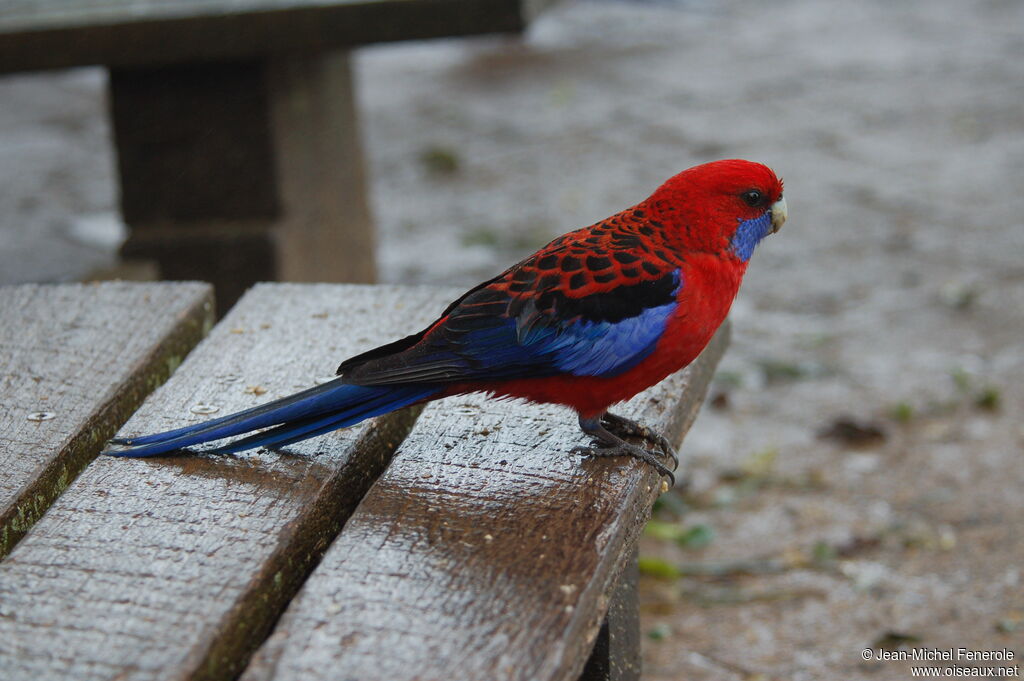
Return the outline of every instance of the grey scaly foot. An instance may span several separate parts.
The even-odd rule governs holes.
[[[647,463],[656,469],[660,474],[669,477],[671,487],[675,485],[675,477],[672,471],[659,461],[657,457],[649,451],[631,443],[624,442],[614,445],[606,445],[596,439],[591,446],[580,446],[572,448],[571,453],[586,456],[601,457],[616,456],[631,456]]]
[[[602,423],[609,431],[622,438],[631,437],[638,437],[661,449],[664,454],[673,460],[673,470],[677,469],[679,464],[679,458],[674,448],[665,436],[648,427],[627,418],[608,412],[601,419]]]
[[[656,469],[660,474],[668,477],[671,485],[675,485],[675,477],[672,471],[659,461],[657,456],[647,449],[627,442],[607,430],[602,424],[600,418],[588,419],[580,417],[579,421],[581,429],[587,434],[594,438],[590,446],[575,447],[571,453],[587,456],[601,457],[608,456],[631,456],[647,463]]]

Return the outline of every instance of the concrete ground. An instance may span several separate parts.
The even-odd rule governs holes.
[[[767,162],[785,178],[791,221],[758,250],[734,310],[734,340],[707,407],[684,445],[692,482],[687,490],[666,495],[642,547],[645,679],[910,679],[910,662],[861,659],[864,649],[1012,650],[1016,660],[983,664],[1019,667],[1024,650],[1024,424],[1024,106],[1024,4],[1005,0],[869,0],[853,3],[652,0],[643,4],[568,2],[543,16],[525,39],[477,39],[377,47],[359,53],[357,73],[381,244],[379,258],[385,280],[469,285],[505,266],[557,234],[595,221],[642,198],[670,174],[698,162],[736,156]],[[113,165],[103,113],[103,74],[87,71],[0,79],[0,282],[75,279],[110,265],[120,234],[114,214]]]

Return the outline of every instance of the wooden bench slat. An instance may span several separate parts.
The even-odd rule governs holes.
[[[243,676],[243,681],[313,681],[321,679],[467,679],[575,680],[579,676],[602,623],[619,574],[632,551],[661,485],[658,475],[647,465],[622,458],[581,460],[567,452],[584,441],[570,412],[551,407],[494,402],[475,396],[428,404],[413,430],[301,590]],[[623,405],[620,413],[665,431],[678,442],[695,416],[727,340],[728,328],[721,330],[702,357],[690,367]],[[637,678],[635,668],[622,678]]]
[[[48,679],[224,679],[237,674],[412,424],[416,414],[407,411],[290,447],[287,453],[259,452],[221,457],[189,456],[142,460],[101,457],[92,463],[0,566],[0,668],[6,681]],[[240,302],[196,349],[171,380],[151,396],[121,432],[127,434],[155,431],[210,417],[189,413],[197,405],[218,405],[220,415],[309,387],[317,376],[331,375],[342,358],[423,327],[456,291],[353,285],[259,285]]]
[[[0,556],[5,555],[129,417],[150,391],[165,380],[213,323],[212,287],[197,283],[165,284],[134,284],[113,282],[94,285],[31,285],[0,287],[0,394],[4,395],[0,407],[0,500]],[[50,412],[54,417],[45,421],[30,420],[33,412]]]
[[[196,1],[106,0],[48,1],[39,0],[0,10],[0,72],[67,67],[86,64],[132,66],[244,58],[275,53],[309,53],[381,42],[521,31],[548,0],[288,0]]]

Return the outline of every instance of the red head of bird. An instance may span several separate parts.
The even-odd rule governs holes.
[[[688,169],[669,179],[642,204],[651,214],[666,225],[665,235],[682,251],[708,252],[745,262],[749,259],[757,243],[768,234],[776,232],[786,220],[787,208],[783,193],[783,183],[770,168],[762,164],[738,159],[730,159],[703,164]]]

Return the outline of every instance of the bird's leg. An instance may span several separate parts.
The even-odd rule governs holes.
[[[652,452],[644,448],[625,441],[605,428],[600,417],[596,418],[586,418],[579,416],[579,423],[584,433],[594,438],[590,446],[575,447],[571,453],[587,456],[601,457],[608,456],[631,456],[647,463],[656,469],[660,474],[668,477],[671,485],[675,485],[675,478],[673,472],[660,462]]]
[[[673,470],[677,469],[679,464],[679,458],[674,448],[666,437],[650,428],[625,417],[607,412],[601,417],[602,424],[611,432],[622,438],[635,437],[642,439],[661,449],[663,453],[671,458],[673,462]]]

